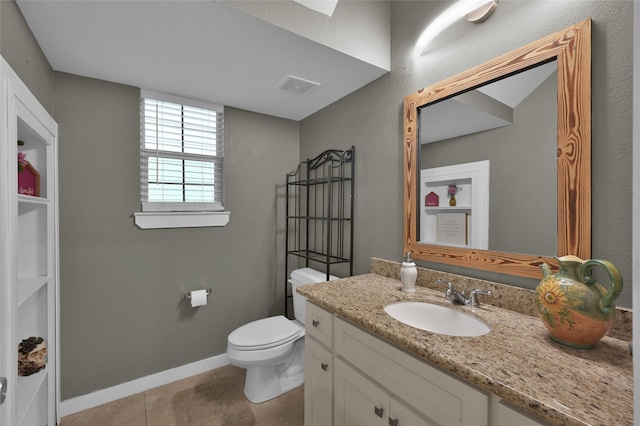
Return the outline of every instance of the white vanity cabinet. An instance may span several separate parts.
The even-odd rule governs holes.
[[[482,426],[521,426],[548,425],[509,405],[498,397],[480,389],[433,365],[387,342],[373,334],[311,303],[307,302],[305,357],[305,426],[374,426],[379,425],[402,426],[435,426],[439,425]]]

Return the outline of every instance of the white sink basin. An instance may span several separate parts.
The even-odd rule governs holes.
[[[396,320],[413,327],[436,333],[453,336],[462,336],[466,337],[479,336],[489,333],[490,329],[488,325],[476,318],[461,311],[443,306],[422,302],[398,302],[384,307],[385,312]]]

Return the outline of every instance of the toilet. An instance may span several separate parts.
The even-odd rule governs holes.
[[[326,274],[310,268],[301,268],[291,272],[289,283],[292,287],[294,315],[295,319],[291,320],[282,315],[257,320],[244,325],[231,332],[228,337],[227,356],[232,365],[247,369],[244,392],[249,401],[256,403],[265,402],[301,385],[304,383],[304,342],[305,298],[296,292],[296,288],[301,285],[323,282],[327,281]],[[330,280],[338,278],[330,275]]]

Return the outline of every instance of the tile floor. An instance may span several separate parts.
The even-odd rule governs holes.
[[[240,375],[244,377],[246,370],[229,365],[223,367],[125,398],[62,418],[60,426],[177,426],[171,403],[172,396],[185,389],[220,378]],[[251,404],[251,409],[256,420],[255,426],[302,426],[304,422],[304,385],[274,399],[261,404]],[[242,387],[245,380],[237,380],[238,386]]]

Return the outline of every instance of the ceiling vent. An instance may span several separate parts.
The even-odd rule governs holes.
[[[277,89],[290,92],[297,94],[304,94],[308,92],[312,89],[321,85],[322,84],[318,83],[289,75],[284,81],[279,84],[276,88]]]

